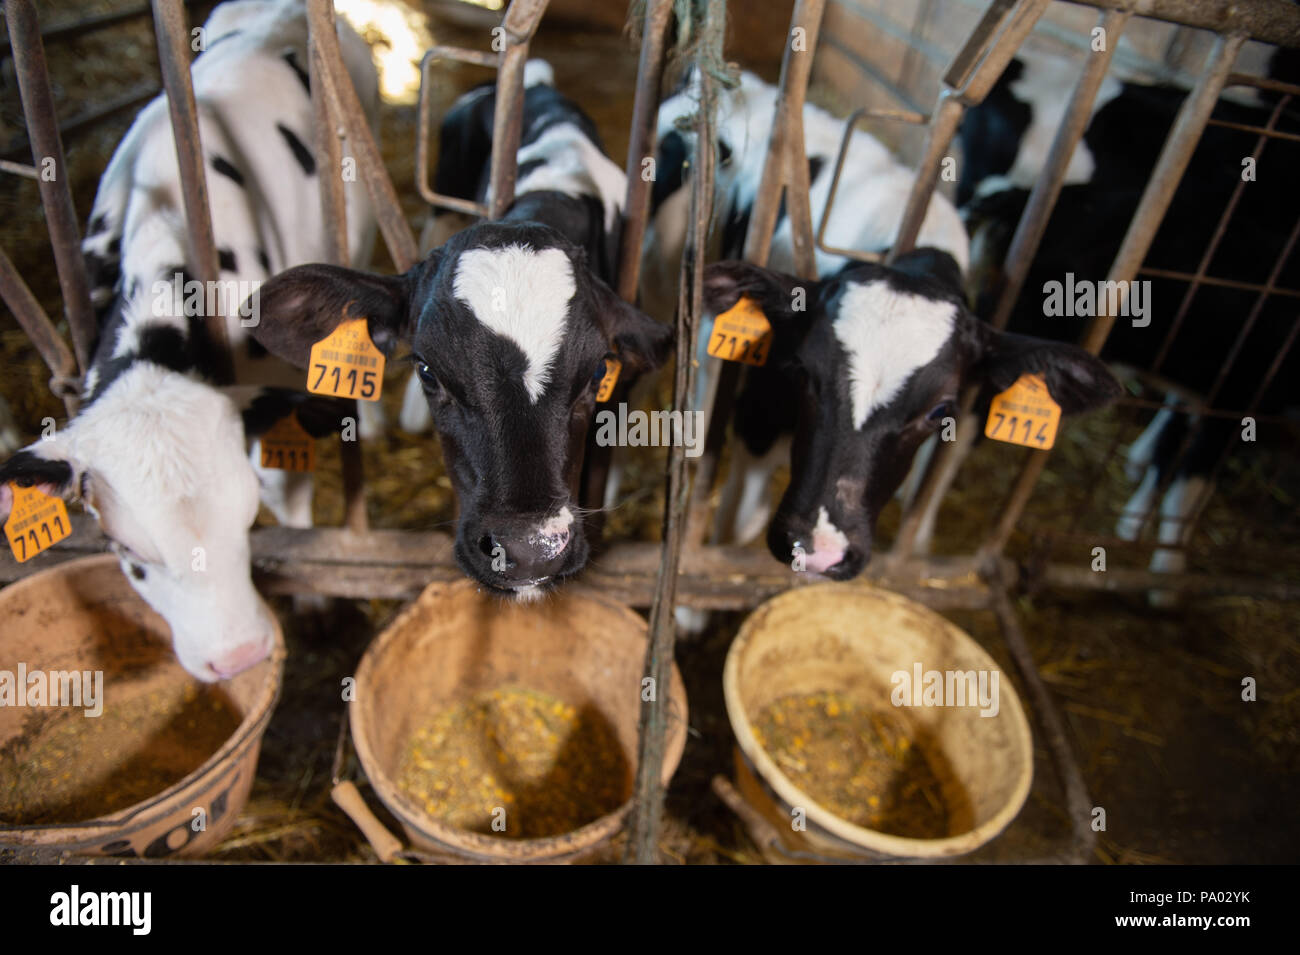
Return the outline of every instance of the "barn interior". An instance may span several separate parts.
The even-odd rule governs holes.
[[[1153,607],[1145,569],[1156,546],[1153,532],[1130,544],[1110,535],[1116,514],[1131,490],[1121,456],[1159,407],[1156,390],[1132,382],[1128,400],[1068,425],[1002,541],[1008,601],[972,610],[955,597],[985,585],[946,572],[908,589],[975,638],[1019,688],[1034,727],[1034,782],[1024,809],[999,837],[956,861],[970,863],[1068,857],[1079,837],[1054,742],[1008,641],[1007,616],[1019,630],[1092,806],[1105,808],[1105,831],[1094,831],[1084,862],[1115,864],[1293,862],[1300,854],[1291,808],[1300,797],[1300,467],[1296,459],[1296,422],[1279,421],[1251,450],[1224,462],[1217,487],[1184,547],[1188,562],[1169,607]],[[408,576],[372,599],[332,598],[327,611],[297,614],[285,587],[272,599],[285,626],[289,649],[281,698],[265,736],[251,796],[233,830],[206,858],[234,862],[377,862],[373,847],[329,795],[346,711],[337,691],[372,640],[414,595]],[[140,106],[161,88],[153,23],[137,0],[62,0],[40,10],[42,28],[84,24],[46,39],[46,56],[78,222],[84,228],[103,168]],[[865,107],[930,116],[949,64],[990,4],[984,0],[828,0],[807,97],[840,117]],[[789,583],[737,583],[738,604],[713,615],[703,634],[678,636],[674,653],[691,705],[686,749],[667,792],[659,858],[677,864],[758,864],[765,860],[751,827],[717,794],[714,778],[732,772],[734,743],[721,688],[726,652],[752,606]],[[415,185],[420,59],[432,43],[485,50],[502,15],[501,0],[338,0],[335,8],[374,44],[384,86],[378,142],[405,218],[417,235],[430,211]],[[553,64],[556,84],[590,114],[616,163],[627,156],[639,60],[623,0],[551,0],[529,51]],[[362,447],[370,531],[447,531],[457,506],[435,437],[392,430]],[[998,530],[1030,452],[992,440],[975,445],[938,512],[933,566],[950,569]],[[0,168],[0,245],[45,312],[67,327],[37,182]],[[1126,27],[1114,61],[1149,82],[1193,86],[1215,50],[1213,30],[1136,17]],[[7,309],[0,314],[0,388],[26,444],[66,414],[41,354]],[[795,4],[788,0],[733,0],[727,6],[725,59],[777,83]],[[606,539],[656,547],[664,532],[666,448],[641,448],[629,457],[620,503],[606,516]],[[1026,44],[1078,60],[1108,4],[1052,2]],[[0,160],[26,164],[31,156],[12,55],[0,37]],[[344,527],[347,507],[338,443],[319,445],[313,519],[318,528]],[[481,67],[439,60],[426,90],[434,126],[457,96],[493,76]],[[873,115],[860,124],[913,165],[925,153],[927,126]],[[104,549],[93,524],[86,520],[56,554],[76,556]],[[732,570],[757,576],[780,571],[759,539]],[[1237,55],[1236,71],[1263,76],[1272,47],[1252,41]],[[904,521],[896,500],[881,515],[875,547],[888,553]],[[393,366],[382,402],[390,423],[398,419],[404,380]],[[645,613],[652,575],[614,592]],[[664,409],[674,401],[670,368],[649,400]],[[628,849],[621,833],[593,861],[617,861]],[[0,583],[31,572],[3,555]],[[394,259],[380,241],[372,268],[391,273]],[[185,3],[190,23],[199,23],[215,3]],[[401,827],[369,792],[370,808],[396,832]],[[1094,547],[1105,545],[1107,570],[1096,572]],[[341,772],[359,777],[355,761],[345,753]],[[94,30],[84,23],[134,11]],[[615,563],[600,580],[608,587],[623,568]],[[776,500],[789,476],[783,468],[772,491]],[[1243,700],[1244,679],[1253,678],[1256,695]],[[889,586],[888,567],[872,579]],[[276,524],[264,510],[257,526]]]

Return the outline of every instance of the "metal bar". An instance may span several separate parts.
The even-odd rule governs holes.
[[[548,0],[513,0],[502,21],[507,44],[498,69],[496,106],[493,119],[493,137],[490,175],[489,216],[493,219],[499,218],[513,203],[517,172],[517,155],[522,131],[524,70],[531,39],[548,4]]]
[[[1184,102],[1150,178],[1107,279],[1127,284],[1134,278],[1151,245],[1233,64],[1246,38],[1239,36],[1217,38],[1206,68],[1196,86]],[[995,526],[980,547],[980,553],[985,559],[1001,553],[1010,537],[1046,463],[1050,452],[1031,451],[1018,476],[1011,495]],[[1090,323],[1080,344],[1088,351],[1098,354],[1115,321],[1103,304]]]
[[[190,70],[187,17],[179,0],[153,0],[154,20],[160,67],[168,102],[186,216],[190,261],[199,280],[207,285],[219,280],[218,254],[213,232],[196,103]],[[218,384],[230,384],[234,379],[225,314],[208,314],[205,309],[204,323],[213,351],[214,378]]]
[[[992,594],[992,605],[998,618],[1006,645],[1024,685],[1030,706],[1050,749],[1059,778],[1066,795],[1067,813],[1074,839],[1073,858],[1068,860],[1080,865],[1092,861],[1097,836],[1091,825],[1093,804],[1074,755],[1065,724],[1049,690],[1041,679],[1032,653],[1027,644],[1005,588],[994,585],[990,587]]]
[[[1267,287],[1257,283],[1243,282],[1211,276],[1165,269],[1160,269],[1143,266],[1138,271],[1139,275],[1176,280],[1252,292],[1262,292]],[[1300,298],[1300,289],[1274,288],[1269,290],[1271,294],[1285,297]]]
[[[50,384],[52,392],[63,400],[69,415],[75,414],[78,405],[77,364],[74,356],[7,255],[0,248],[0,295],[48,367],[52,376]]]
[[[628,826],[628,861],[650,865],[658,861],[658,841],[663,808],[662,773],[675,635],[675,612],[688,500],[685,448],[674,441],[668,456],[662,556],[649,617],[649,637],[645,673],[655,691],[641,706],[633,811]],[[715,165],[714,115],[716,110],[714,80],[707,70],[700,70],[701,103],[696,120],[698,146],[692,186],[690,221],[680,283],[673,401],[674,411],[685,412],[691,399],[690,370],[694,354],[693,339],[703,308],[703,282],[709,225],[712,213]],[[727,0],[709,0],[701,33],[721,46]]]
[[[1300,46],[1300,10],[1286,0],[1253,0],[1249,3],[1241,3],[1234,0],[1068,0],[1072,3],[1108,10],[1125,10],[1135,15],[1198,28],[1223,35],[1237,34],[1263,42],[1284,46]]]
[[[803,116],[813,52],[816,48],[825,9],[825,0],[802,0],[795,9],[805,33],[806,52],[797,62],[797,68],[790,70],[789,83],[783,90],[783,112],[784,124],[786,207],[790,219],[794,266],[800,277],[815,281],[817,274],[810,201],[809,167],[806,153]]]
[[[346,200],[342,175],[342,146],[343,128],[333,113],[323,78],[327,68],[319,49],[319,32],[324,30],[335,36],[335,16],[332,0],[325,0],[322,8],[309,18],[308,49],[309,82],[314,116],[317,169],[327,262],[337,265],[352,265],[348,237]],[[362,450],[359,432],[349,441],[340,431],[339,442],[345,526],[357,534],[368,530]],[[359,420],[358,403],[352,398],[349,411],[354,422]]]
[[[432,67],[435,62],[445,59],[496,69],[499,54],[486,54],[457,47],[435,46],[426,53],[421,62],[421,82],[417,110],[416,156],[416,187],[420,195],[428,205],[486,219],[489,211],[486,205],[475,201],[441,194],[434,191],[428,180],[430,163],[429,150],[432,103],[431,85]]]
[[[57,128],[60,136],[66,139],[85,128],[158,95],[162,90],[155,84],[147,83],[136,87],[98,106],[90,107],[59,123]],[[0,148],[0,156],[7,157],[24,154],[30,151],[30,142],[24,134],[16,137]]]
[[[1300,141],[1300,134],[1295,134],[1263,128],[1253,125],[1214,119],[1207,121],[1207,125],[1247,132],[1264,134],[1271,138],[1283,139],[1291,141]]]
[[[42,177],[38,182],[63,300],[64,313],[68,321],[75,355],[82,373],[88,369],[96,336],[96,325],[80,245],[80,234],[70,186],[70,178],[59,131],[38,20],[32,0],[6,0],[4,7],[9,34],[14,43],[14,65],[30,140],[33,165],[44,170],[46,161],[52,159],[55,175],[49,179]]]
[[[647,222],[651,182],[644,179],[642,173],[643,158],[655,156],[657,144],[657,109],[664,68],[668,33],[672,20],[672,0],[650,0],[647,8],[641,43],[636,87],[625,170],[627,181],[624,208],[625,219],[621,236],[617,275],[619,296],[626,301],[635,303],[638,289],[642,247]]]
[[[33,180],[38,180],[40,175],[39,171],[34,166],[5,160],[0,160],[0,172],[4,172],[16,175]]]
[[[308,0],[308,15],[317,39],[316,48],[321,57],[321,77],[330,100],[331,112],[343,129],[357,162],[358,169],[367,189],[380,229],[393,260],[399,271],[405,271],[420,260],[417,243],[405,216],[360,102],[343,62],[337,34],[324,26],[332,14],[331,0]]]

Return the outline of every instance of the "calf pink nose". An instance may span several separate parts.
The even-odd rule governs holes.
[[[256,641],[243,644],[219,658],[212,661],[210,665],[214,672],[222,679],[232,677],[258,663],[266,657],[269,648],[265,642]]]
[[[844,557],[844,552],[841,548],[827,551],[819,550],[807,555],[805,562],[806,569],[814,573],[822,573],[840,563]]]

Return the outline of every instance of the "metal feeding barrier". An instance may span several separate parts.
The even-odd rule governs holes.
[[[943,87],[928,117],[911,108],[858,110],[847,123],[821,231],[814,234],[802,113],[814,59],[786,44],[769,147],[746,238],[746,259],[766,263],[783,199],[792,225],[796,270],[806,278],[815,275],[814,249],[876,262],[883,254],[827,246],[823,235],[853,130],[866,117],[926,126],[926,143],[896,239],[885,262],[912,248],[964,112],[984,98],[1047,8],[1051,0],[992,0],[943,75]],[[668,449],[663,542],[612,542],[573,585],[651,611],[646,674],[662,682],[674,657],[673,607],[743,611],[800,582],[800,575],[752,548],[704,545],[740,367],[726,361],[714,370],[703,409],[709,421],[703,454],[688,472],[683,447]],[[904,513],[893,551],[874,556],[865,576],[936,609],[982,609],[994,612],[1050,751],[1072,822],[1071,842],[1054,861],[1087,861],[1096,839],[1088,823],[1090,802],[1062,720],[1033,663],[1008,595],[1024,569],[1003,554],[1049,455],[1031,451],[994,526],[976,552],[945,558],[913,554],[916,535],[933,517],[974,438],[973,394],[966,394],[957,441],[942,446],[912,506]],[[504,44],[490,52],[438,46],[423,61],[416,152],[416,190],[433,206],[487,219],[502,215],[513,199],[522,116],[523,66],[548,0],[513,0],[502,19]],[[264,592],[410,599],[431,581],[459,578],[447,533],[367,529],[359,441],[343,441],[346,528],[256,528],[251,535],[255,576]],[[1247,6],[1195,0],[1083,0],[1102,11],[1099,22],[1114,42],[1133,15],[1153,17],[1219,33],[1210,61],[1180,111],[1108,278],[1127,281],[1138,276],[1157,229],[1223,87],[1246,83],[1294,96],[1300,89],[1231,74],[1234,56],[1247,38],[1300,46],[1300,11],[1278,0]],[[341,58],[331,0],[307,0],[310,29],[310,76],[321,168],[339,168],[345,147],[354,155],[392,259],[401,271],[418,262],[419,251]],[[70,350],[6,256],[0,251],[0,293],[52,371],[52,389],[76,412],[78,372],[84,373],[95,331],[68,177],[39,182],[73,346]],[[439,195],[428,186],[431,77],[435,63],[449,60],[497,70],[490,205]],[[617,290],[629,302],[636,298],[651,184],[640,175],[643,157],[655,155],[656,114],[674,20],[674,0],[647,0],[642,19],[640,56],[626,165],[628,176]],[[216,277],[216,261],[188,62],[186,7],[180,0],[152,0],[163,86],[169,96],[194,267],[199,278]],[[713,199],[715,78],[702,69],[696,164],[679,294],[673,408],[684,412],[693,393],[694,339],[703,308],[702,277]],[[1088,58],[1011,243],[1007,278],[992,324],[1003,326],[1022,287],[1112,54]],[[4,0],[33,159],[64,160],[39,27],[32,0]],[[1037,580],[1064,586],[1248,592],[1295,598],[1300,587],[1253,578],[1113,570],[1100,581],[1072,566],[1051,563],[1035,568]],[[658,782],[666,719],[661,707],[645,703],[628,858],[643,862],[655,859],[663,793]],[[321,175],[320,188],[331,261],[346,261],[346,214],[340,177]],[[51,550],[44,565],[104,549],[91,519],[77,515],[72,538]],[[796,0],[791,22],[814,51],[828,0]],[[600,502],[608,460],[599,453],[589,458],[583,500]],[[772,837],[723,781],[714,788],[765,845]],[[700,2],[705,30],[721,38],[726,0]],[[1098,352],[1115,319],[1103,313],[1090,324],[1083,345]],[[1195,289],[1233,279],[1208,273],[1209,251],[1195,273],[1174,276]],[[121,21],[115,16],[44,35],[50,40]],[[0,555],[0,583],[32,571]],[[1262,298],[1297,294],[1269,282],[1248,286]],[[222,316],[209,316],[214,341],[225,342]],[[1270,125],[1253,131],[1260,140],[1286,135]]]

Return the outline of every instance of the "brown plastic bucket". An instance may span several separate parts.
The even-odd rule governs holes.
[[[18,581],[0,591],[0,668],[15,673],[20,662],[31,671],[102,670],[105,710],[172,684],[198,683],[175,661],[169,627],[131,588],[113,555],[102,555],[67,562]],[[114,813],[86,821],[25,826],[0,825],[0,846],[95,855],[158,857],[200,855],[225,837],[246,802],[254,776],[261,740],[280,690],[285,650],[277,622],[274,651],[267,660],[219,685],[227,701],[243,719],[233,734],[193,772],[156,795]],[[40,731],[41,707],[0,706],[0,753],[20,744],[24,735]]]
[[[864,584],[825,583],[795,588],[768,600],[746,619],[728,654],[724,669],[724,698],[737,743],[737,791],[779,833],[784,850],[766,854],[774,862],[897,857],[934,858],[967,854],[993,838],[1011,822],[1025,802],[1032,781],[1033,755],[1029,726],[1011,681],[999,673],[997,714],[983,717],[976,706],[895,706],[891,694],[904,683],[892,681],[900,670],[912,675],[917,662],[927,671],[998,671],[995,661],[970,637],[944,617],[900,595]],[[948,836],[931,839],[902,837],[853,824],[818,803],[791,780],[755,739],[750,722],[769,703],[786,695],[833,692],[878,703],[906,723],[936,775],[950,812]],[[806,813],[806,831],[794,827],[797,807]]]
[[[356,674],[355,696],[349,705],[352,734],[359,760],[378,797],[401,823],[414,847],[444,859],[501,863],[573,861],[589,855],[621,829],[631,808],[632,775],[636,761],[642,673],[647,645],[646,620],[623,605],[563,591],[531,604],[512,603],[479,591],[472,581],[431,584],[369,647]],[[503,687],[519,687],[550,694],[574,706],[593,708],[611,727],[625,758],[628,773],[622,785],[629,798],[620,808],[568,833],[544,838],[519,838],[461,830],[432,817],[395,782],[405,745],[421,719],[435,708]],[[668,697],[657,696],[669,708],[663,778],[666,786],[676,769],[685,745],[688,706],[680,674],[674,665]],[[376,828],[353,797],[345,807],[370,835]]]

